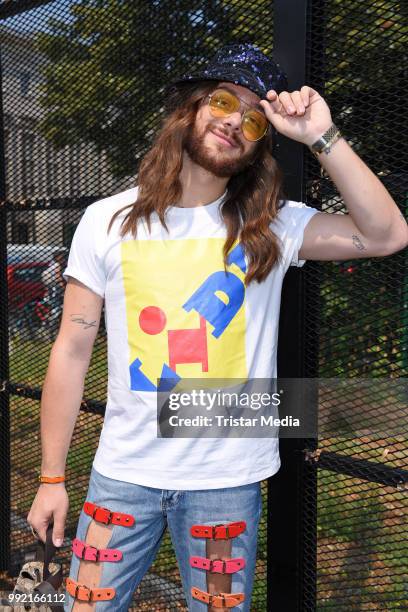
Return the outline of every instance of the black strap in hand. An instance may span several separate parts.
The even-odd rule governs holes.
[[[53,543],[52,539],[53,525],[51,522],[47,527],[46,536],[46,541],[39,540],[37,545],[36,560],[43,562],[43,582],[38,585],[33,591],[41,594],[56,595],[58,589],[61,585],[63,580],[62,565],[55,574],[50,574],[49,565],[58,549]],[[63,606],[46,602],[50,607],[57,612],[63,612]],[[51,601],[54,598],[50,597]]]

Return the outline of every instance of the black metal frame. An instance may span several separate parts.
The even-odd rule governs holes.
[[[5,199],[6,189],[3,110],[2,87],[0,93],[0,331],[0,353],[3,357],[0,361],[0,461],[2,468],[0,472],[0,489],[2,497],[0,505],[0,570],[7,570],[10,565],[10,507],[11,503],[10,478],[10,425],[9,392],[6,382],[9,378],[8,341],[8,305],[7,272],[7,214],[3,205]],[[0,78],[2,74],[2,59],[0,54]]]
[[[268,589],[267,594],[268,610],[284,611],[293,610],[305,610],[302,604],[305,572],[308,578],[308,602],[316,598],[315,592],[311,594],[316,570],[316,538],[312,536],[316,531],[317,509],[307,516],[307,525],[305,525],[305,494],[307,488],[310,508],[310,496],[317,500],[317,485],[316,472],[303,462],[303,448],[315,448],[317,441],[301,439],[280,439],[281,469],[268,481]],[[317,325],[317,318],[308,320],[306,305],[307,289],[304,280],[303,270],[289,269],[283,284],[280,319],[278,357],[278,376],[285,378],[296,378],[316,376],[305,358],[304,325]],[[282,63],[287,71],[289,92],[299,88],[307,82],[307,62],[306,49],[308,0],[274,0],[274,55],[278,63]],[[303,145],[278,135],[279,151],[276,155],[285,173],[285,188],[288,199],[305,202],[304,161],[305,149]],[[308,353],[317,352],[317,347],[308,346]],[[308,529],[308,538],[303,536]]]

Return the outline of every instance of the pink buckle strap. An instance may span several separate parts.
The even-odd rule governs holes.
[[[246,563],[244,558],[222,559],[210,559],[202,557],[190,556],[190,564],[192,567],[206,570],[210,572],[216,573],[229,574],[234,573],[244,568]]]
[[[72,541],[72,550],[76,555],[78,557],[83,560],[99,562],[102,561],[117,562],[121,560],[123,556],[122,552],[117,549],[98,549],[92,546],[88,545],[84,542],[77,538]]]

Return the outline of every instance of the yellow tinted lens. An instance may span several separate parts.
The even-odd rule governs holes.
[[[255,110],[250,110],[245,112],[242,120],[242,131],[246,139],[253,141],[258,140],[265,134],[267,128],[268,122],[266,116],[259,112]]]
[[[239,109],[240,103],[238,99],[232,94],[224,90],[216,90],[212,95],[209,103],[211,111],[213,115],[218,117],[231,115],[231,114]]]

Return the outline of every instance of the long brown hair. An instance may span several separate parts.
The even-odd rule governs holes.
[[[270,228],[270,224],[277,214],[280,200],[283,199],[283,174],[272,154],[272,125],[266,135],[259,141],[251,164],[238,174],[231,176],[227,184],[227,193],[221,205],[220,210],[226,226],[227,234],[223,249],[224,269],[227,265],[227,258],[231,248],[238,237],[248,259],[248,268],[245,278],[246,286],[254,279],[260,282],[264,280],[274,265],[280,258],[280,251],[277,238]],[[138,174],[138,196],[136,202],[128,205],[115,212],[108,227],[108,233],[117,215],[127,208],[132,207],[121,222],[120,233],[122,238],[129,232],[136,238],[138,220],[144,216],[150,233],[150,215],[156,212],[164,228],[168,231],[165,219],[165,211],[182,197],[182,186],[179,179],[183,158],[183,146],[186,135],[193,128],[197,111],[204,97],[213,91],[218,82],[211,81],[201,81],[197,83],[184,83],[170,90],[166,99],[165,116],[151,148],[144,156],[141,162]]]

